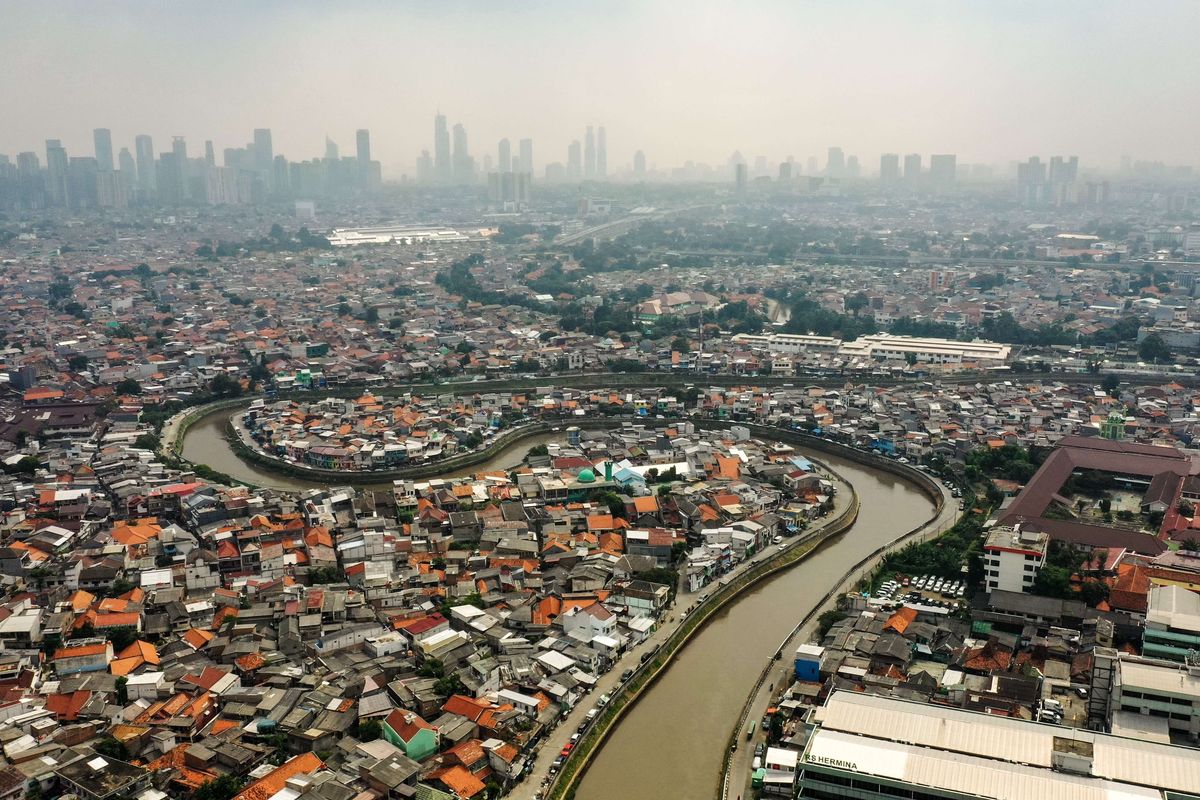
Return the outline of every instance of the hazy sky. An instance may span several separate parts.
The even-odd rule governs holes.
[[[192,155],[211,137],[218,149],[247,143],[255,126],[272,128],[275,151],[295,160],[322,155],[326,133],[350,154],[356,128],[367,127],[387,178],[409,170],[421,148],[432,149],[432,118],[437,109],[467,127],[473,156],[494,155],[497,139],[533,137],[538,173],[547,161],[564,161],[567,144],[590,123],[607,125],[610,173],[619,171],[643,148],[651,165],[672,166],[689,159],[722,164],[732,152],[803,160],[838,144],[874,171],[880,152],[952,152],[963,162],[1005,163],[1020,156],[1078,153],[1084,165],[1114,166],[1121,155],[1200,164],[1200,3],[1196,0],[929,2],[726,2],[441,2],[153,2],[0,1],[0,154],[35,149],[44,160],[44,138],[61,138],[72,155],[91,155],[91,128],[110,127],[117,150],[142,132],[153,134],[157,151],[169,146],[171,134],[186,135]]]

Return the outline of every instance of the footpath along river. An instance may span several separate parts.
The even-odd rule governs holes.
[[[728,736],[760,671],[786,635],[848,568],[883,544],[927,521],[933,514],[933,503],[912,485],[892,475],[823,453],[820,458],[855,487],[862,506],[855,526],[790,569],[762,583],[713,619],[676,657],[669,668],[619,724],[595,758],[576,791],[576,800],[691,800],[712,795],[720,777]],[[282,476],[240,460],[224,438],[229,410],[213,413],[193,425],[184,440],[183,455],[194,463],[202,463],[248,483],[285,489],[303,489],[326,484]],[[561,431],[524,440],[494,454],[487,462],[447,476],[514,466],[533,445],[562,439]]]
[[[575,800],[693,800],[714,796],[724,760],[729,734],[758,675],[785,636],[851,566],[878,547],[931,518],[934,504],[913,486],[894,476],[822,453],[819,458],[854,486],[862,503],[858,520],[850,530],[790,569],[756,587],[716,617],[677,655],[668,669],[618,725],[595,758],[577,789]]]
[[[329,482],[305,480],[277,473],[240,459],[226,440],[227,422],[232,415],[240,412],[226,409],[211,413],[194,423],[188,430],[183,443],[182,456],[195,464],[203,464],[239,480],[258,486],[289,490],[299,490],[327,486]],[[439,477],[448,478],[496,469],[507,469],[519,464],[529,449],[537,445],[566,440],[564,432],[533,435],[498,451],[485,461],[467,468],[449,471]],[[391,484],[369,484],[353,480],[353,473],[347,473],[347,479],[340,483],[373,488],[391,488]]]

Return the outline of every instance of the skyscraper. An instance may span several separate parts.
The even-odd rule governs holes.
[[[512,172],[511,144],[509,139],[504,138],[500,140],[498,147],[498,171],[502,174]]]
[[[254,130],[253,134],[255,171],[269,181],[274,157],[271,130],[262,128]]]
[[[183,169],[180,163],[178,153],[173,150],[161,153],[158,160],[156,182],[157,198],[162,205],[168,206],[180,204],[184,197],[184,190],[182,182]]]
[[[122,183],[124,184],[127,196],[132,196],[132,193],[137,184],[137,172],[134,159],[128,148],[122,147],[118,156],[118,164],[122,177]]]
[[[827,153],[827,163],[826,172],[827,176],[834,178],[839,178],[843,176],[845,169],[845,158],[841,147],[829,147]]]
[[[920,154],[907,154],[904,159],[904,178],[907,183],[915,183],[920,179],[922,172],[922,158]]]
[[[848,178],[857,178],[859,175],[859,162],[857,156],[853,155],[847,156],[845,167],[845,176]]]
[[[156,191],[156,173],[155,156],[151,137],[147,135],[137,135],[135,139],[135,149],[137,165],[138,186],[143,202],[147,201],[153,197]]]
[[[520,140],[519,144],[520,160],[520,171],[528,173],[531,177],[534,171],[533,158],[533,143],[531,138],[525,138]]]
[[[880,165],[880,181],[886,183],[893,183],[899,180],[900,176],[900,159],[898,154],[894,153],[886,153],[881,156]]]
[[[205,140],[205,167],[215,167],[215,152],[212,140]]]
[[[639,178],[644,177],[646,170],[646,160],[643,151],[639,150],[635,152],[633,162],[633,171],[635,176]]]
[[[455,184],[464,185],[472,183],[474,179],[473,163],[469,154],[467,134],[464,126],[457,122],[453,128],[453,149],[452,153],[453,165],[453,176]]]
[[[440,114],[435,116],[434,157],[434,168],[435,178],[438,183],[447,184],[451,182],[452,173],[450,139],[445,116]]]
[[[418,157],[416,166],[418,182],[425,184],[434,182],[434,162],[428,150],[422,150],[421,155]]]
[[[93,132],[95,155],[98,170],[102,172],[112,171],[114,167],[111,131],[105,128],[96,128]]]
[[[586,129],[585,145],[584,150],[584,177],[588,179],[593,179],[596,175],[596,153],[595,138],[593,126],[588,125]]]
[[[953,185],[956,179],[956,154],[936,154],[930,156],[930,182],[937,188],[946,188]]]
[[[46,144],[46,155],[49,201],[52,206],[61,207],[66,206],[68,201],[67,175],[68,169],[68,159],[66,151],[58,139],[47,139]]]
[[[326,136],[325,143],[325,154],[324,158],[328,161],[335,162],[339,160],[339,149],[337,144],[330,137]]]
[[[568,146],[567,163],[567,178],[573,180],[578,180],[581,176],[582,171],[581,154],[581,146],[579,140],[575,140]]]
[[[1046,165],[1036,156],[1032,156],[1026,162],[1017,164],[1017,201],[1023,205],[1040,205],[1046,200]]]
[[[363,188],[369,188],[374,184],[372,163],[371,159],[370,136],[368,129],[357,129],[356,134],[356,162],[359,184]]]
[[[607,173],[607,162],[606,129],[602,124],[598,129],[597,144],[596,167],[596,178],[600,180],[606,179]]]
[[[744,161],[740,161],[734,164],[735,182],[735,191],[740,194],[745,192],[747,184],[747,176],[748,170],[747,165]]]

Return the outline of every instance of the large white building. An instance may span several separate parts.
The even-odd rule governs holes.
[[[764,349],[772,353],[795,355],[802,353],[836,353],[842,344],[841,340],[832,337],[809,335],[777,333],[769,334],[738,334],[733,337],[734,341],[744,344],[752,348]]]
[[[468,241],[470,237],[454,229],[405,225],[390,225],[377,227],[335,229],[325,236],[333,247],[342,247],[369,244],[387,244],[391,243],[406,244]]]
[[[1189,748],[948,707],[838,690],[815,712],[816,726],[801,757],[798,798],[919,798],[923,800],[978,798],[1008,800],[1173,800],[1197,796],[1200,786],[1200,753]]]
[[[984,366],[998,366],[1006,364],[1011,354],[1011,346],[1007,344],[982,341],[962,342],[948,339],[899,336],[882,333],[860,337],[841,346],[839,354],[846,357],[891,361],[904,361],[911,357],[919,363],[938,364],[953,364],[974,363]]]
[[[1029,592],[1044,562],[1050,537],[1041,532],[1001,526],[993,529],[989,534],[983,548],[985,576],[988,591],[999,590],[1017,592]]]
[[[1186,735],[1193,742],[1200,741],[1200,664],[1180,664],[1120,654],[1108,647],[1095,650],[1091,702],[1108,714],[1103,721],[1114,733],[1126,733],[1151,741],[1169,742],[1171,733]],[[1195,757],[1200,762],[1200,752],[1193,751]],[[1200,783],[1195,788],[1200,794]]]
[[[874,361],[904,362],[911,359],[922,364],[947,365],[974,364],[986,367],[1002,366],[1007,363],[1011,354],[1011,346],[1007,344],[982,341],[961,342],[947,339],[898,336],[885,333],[863,336],[847,343],[833,337],[779,333],[757,334],[737,334],[732,341],[775,354],[795,355],[805,353],[836,354],[844,358]]]

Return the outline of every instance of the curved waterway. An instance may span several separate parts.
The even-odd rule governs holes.
[[[822,453],[819,457],[854,486],[862,503],[858,520],[850,530],[788,570],[763,582],[719,614],[677,655],[668,669],[613,731],[578,787],[576,800],[691,800],[711,796],[719,780],[729,733],[755,680],[782,640],[847,569],[880,546],[927,521],[933,515],[933,502],[910,484],[890,474]],[[250,484],[294,490],[329,485],[280,475],[239,459],[225,439],[226,422],[232,413],[227,410],[212,413],[193,425],[184,439],[183,455],[194,463],[202,463]],[[533,445],[563,439],[563,432],[538,435],[498,451],[487,462],[449,474],[445,477],[514,466]]]
[[[226,439],[227,421],[241,410],[231,411],[227,409],[213,412],[200,419],[189,428],[183,442],[182,456],[194,464],[203,464],[241,481],[258,486],[289,490],[299,490],[330,486],[330,481],[312,481],[280,474],[239,458]],[[531,447],[556,441],[565,441],[565,432],[538,434],[511,444],[496,452],[485,461],[467,468],[449,471],[437,477],[449,478],[472,474],[482,471],[509,468],[518,465]],[[373,484],[354,479],[354,473],[347,473],[347,478],[338,483],[374,488],[391,488],[391,483]]]
[[[793,567],[757,586],[711,620],[677,655],[667,670],[613,730],[579,785],[575,800],[694,800],[713,796],[718,784],[730,732],[759,673],[799,620],[822,599],[844,572],[876,548],[927,521],[933,515],[933,502],[911,485],[891,475],[822,453],[819,457],[854,486],[862,502],[859,517],[851,529]]]

